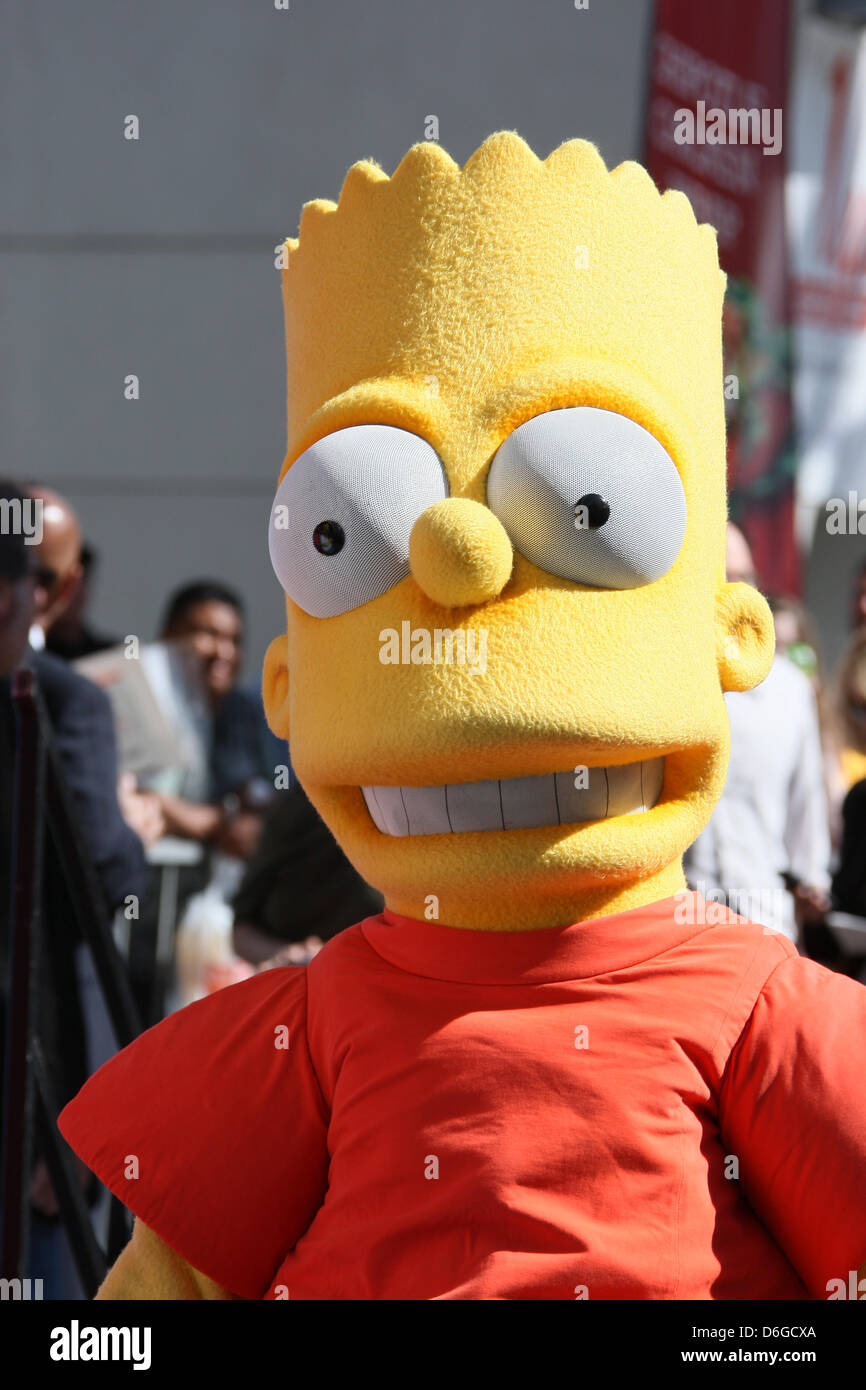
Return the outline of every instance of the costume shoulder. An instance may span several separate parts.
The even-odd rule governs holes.
[[[866,1260],[866,1089],[863,1084],[863,1059],[866,1054],[866,986],[792,953],[768,976],[730,1057],[720,1094],[719,1121],[729,1153],[737,1156],[740,1182],[750,1202],[816,1299],[831,1296],[835,1280],[844,1283]]]
[[[310,1058],[306,1035],[306,971],[291,967],[265,972],[191,1005],[156,1025],[99,1069],[61,1113],[58,1124],[69,1144],[113,1193],[192,1266],[240,1298],[263,1297],[274,1270],[306,1230],[324,1198],[327,1178],[327,1112]]]
[[[738,915],[725,904],[692,893],[684,900],[682,921],[693,922],[701,928],[677,949],[672,958],[676,970],[687,967],[691,995],[704,1025],[703,1044],[709,1069],[708,1076],[715,1091],[720,1085],[733,1049],[744,1028],[767,981],[783,962],[797,955],[795,946],[782,932]]]

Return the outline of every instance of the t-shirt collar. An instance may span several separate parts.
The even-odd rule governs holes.
[[[380,957],[406,972],[439,980],[485,984],[531,984],[586,978],[622,969],[650,960],[697,934],[701,929],[700,894],[684,890],[674,896],[622,912],[548,929],[498,932],[463,929],[403,916],[388,910],[360,924],[365,939]]]

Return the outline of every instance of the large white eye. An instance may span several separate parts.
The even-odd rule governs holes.
[[[677,467],[655,436],[626,416],[595,407],[572,407],[544,413],[519,426],[500,446],[491,465],[487,487],[488,503],[507,530],[516,548],[531,562],[550,573],[587,585],[617,589],[637,587],[658,579],[670,569],[682,545],[686,523],[685,497]]]
[[[296,604],[311,615],[323,619],[354,609],[383,593],[408,575],[409,536],[414,522],[427,507],[447,496],[447,481],[442,464],[429,442],[401,428],[371,424],[349,427],[320,439],[295,460],[279,486],[271,512],[269,539],[271,561],[282,586]]]

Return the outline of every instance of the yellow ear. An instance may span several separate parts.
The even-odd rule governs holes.
[[[717,595],[716,612],[716,631],[717,663],[723,691],[747,691],[760,684],[769,672],[774,657],[775,641],[772,614],[765,600],[755,588],[743,583],[726,583]]]
[[[265,656],[263,670],[263,703],[268,724],[274,735],[288,741],[289,737],[289,684],[287,635],[281,634],[270,643]]]

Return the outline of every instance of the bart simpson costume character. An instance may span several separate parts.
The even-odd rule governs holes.
[[[273,641],[264,664],[264,704],[307,792],[360,872],[384,892],[387,910],[332,939],[308,967],[269,970],[169,1017],[104,1066],[63,1113],[59,1125],[74,1148],[138,1217],[132,1239],[102,1286],[101,1298],[384,1299],[825,1299],[866,1257],[866,1098],[862,1082],[866,989],[799,956],[784,937],[706,904],[684,886],[680,855],[706,823],[725,779],[729,736],[722,693],[758,684],[772,661],[772,619],[756,591],[724,580],[725,456],[720,328],[723,288],[714,235],[677,191],[662,195],[633,162],[608,172],[591,144],[569,140],[541,162],[515,133],[488,138],[462,169],[436,144],[414,145],[391,178],[370,161],[349,170],[338,203],[307,203],[283,273],[288,352],[289,442],[269,527],[272,560],[287,595],[287,633]]]

